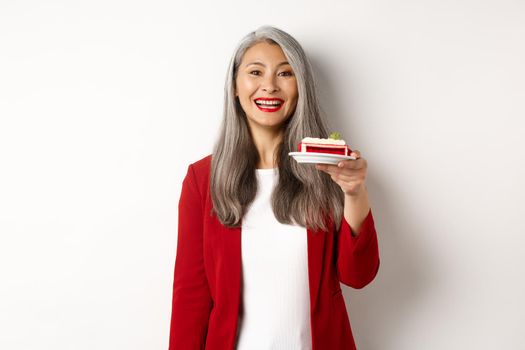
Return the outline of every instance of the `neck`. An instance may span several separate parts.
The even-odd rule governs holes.
[[[254,143],[259,155],[259,160],[257,164],[257,168],[275,168],[277,165],[277,155],[276,153],[283,139],[283,133],[281,132],[276,133],[266,131],[268,132],[261,132],[253,133],[253,139]]]

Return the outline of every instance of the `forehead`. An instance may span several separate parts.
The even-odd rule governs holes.
[[[271,44],[266,42],[262,42],[256,44],[251,47],[245,52],[241,61],[241,65],[247,66],[252,63],[258,62],[259,64],[268,65],[276,65],[287,61],[286,57],[284,53],[278,44]]]

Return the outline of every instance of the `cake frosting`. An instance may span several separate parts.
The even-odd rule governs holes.
[[[327,138],[322,138],[304,137],[301,142],[304,143],[326,144],[339,145],[344,145],[346,144],[344,140]]]

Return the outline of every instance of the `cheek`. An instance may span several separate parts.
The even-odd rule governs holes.
[[[295,81],[292,81],[287,84],[286,89],[291,99],[296,100],[297,100],[298,96],[298,90]]]
[[[290,111],[294,111],[296,109],[298,100],[298,96],[296,94],[291,100],[290,98],[290,103],[288,107]]]
[[[245,98],[252,94],[255,88],[255,83],[248,79],[244,79],[240,78],[237,82],[237,86],[239,94],[240,95]]]
[[[296,104],[298,99],[298,95],[296,91],[292,92],[289,96],[290,96],[290,101],[292,106],[296,106],[294,105]]]

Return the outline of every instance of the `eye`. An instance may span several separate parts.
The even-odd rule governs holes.
[[[260,72],[259,70],[252,70],[254,71],[250,71],[249,74],[251,74],[255,72],[261,73]],[[254,74],[257,75],[259,74]]]
[[[293,76],[293,73],[290,71],[285,71],[280,73],[284,73],[286,77],[287,76]]]

